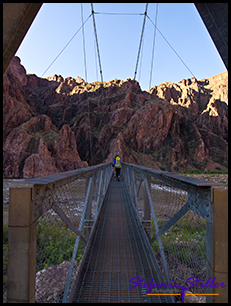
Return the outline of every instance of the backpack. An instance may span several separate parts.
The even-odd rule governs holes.
[[[115,168],[121,168],[121,164],[120,161],[116,161],[115,166]]]

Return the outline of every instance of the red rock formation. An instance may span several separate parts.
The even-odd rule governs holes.
[[[63,126],[60,131],[56,140],[54,141],[53,146],[53,151],[52,156],[55,158],[57,167],[61,170],[64,171],[74,170],[74,169],[88,166],[87,162],[82,162],[80,158],[77,150],[76,141],[74,134],[68,125],[63,125]]]
[[[228,104],[228,72],[226,71],[218,75],[205,80],[197,81],[195,78],[184,80],[178,83],[174,83],[166,82],[157,86],[155,86],[148,91],[153,95],[166,100],[173,105],[179,105],[185,108],[189,109],[189,111],[185,112],[190,119],[194,120],[198,116],[202,115],[206,110],[206,108],[212,109],[215,115],[217,108],[227,108],[224,106]],[[214,100],[218,100],[218,104],[215,106],[212,105]]]
[[[9,66],[8,70],[12,71],[11,72],[21,85],[27,85],[27,80],[26,71],[24,67],[20,64],[21,62],[20,58],[18,57],[13,57],[13,58]]]
[[[55,74],[56,75],[54,75],[50,77],[45,78],[50,81],[55,81],[60,83],[64,81],[63,77],[60,75],[59,76]]]
[[[14,57],[8,68],[7,73],[4,74],[3,79],[3,137],[4,141],[8,134],[9,135],[12,130],[28,120],[32,117],[31,112],[31,108],[29,104],[28,104],[26,100],[25,85],[27,84],[26,71],[23,66],[20,65],[20,60],[18,57]]]
[[[38,177],[88,166],[86,162],[82,162],[79,156],[76,145],[76,141],[73,133],[67,125],[63,126],[59,133],[56,127],[52,123],[50,118],[45,115],[31,118],[30,120],[23,124],[18,129],[14,129],[7,138],[4,145],[4,157],[3,166],[5,169],[5,177],[18,177],[22,175],[25,178]],[[49,151],[48,148],[47,141],[49,144]]]
[[[134,110],[130,108],[119,108],[111,113],[110,122],[109,120],[109,125],[115,126],[118,127],[123,125],[127,123],[130,119],[134,113]]]
[[[61,76],[55,75],[45,79],[40,78],[35,75],[27,75],[18,58],[14,58],[3,80],[3,123],[4,145],[3,168],[6,177],[28,177],[45,175],[87,166],[87,161],[91,161],[90,144],[92,144],[93,158],[94,164],[112,160],[116,151],[119,151],[123,161],[173,171],[197,167],[204,170],[207,164],[214,160],[213,164],[222,169],[227,168],[228,128],[228,94],[227,71],[216,76],[198,81],[194,78],[175,83],[166,82],[152,88],[148,92],[142,91],[137,81],[128,78],[124,81],[116,79],[101,84],[101,82],[88,83],[79,77],[75,79],[71,77],[65,79]]]
[[[124,139],[122,132],[120,132],[115,139],[112,140],[110,144],[110,153],[107,158],[105,162],[112,162],[115,156],[119,151],[119,154],[121,158],[122,161],[125,161],[129,163],[135,164],[135,160],[134,159],[130,153],[130,151]]]
[[[35,154],[31,154],[25,161],[23,169],[23,177],[25,178],[29,178],[40,177],[60,172],[57,168],[56,166],[55,159],[48,155],[45,155],[37,153]]]

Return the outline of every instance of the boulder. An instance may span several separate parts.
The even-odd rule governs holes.
[[[59,132],[57,139],[54,141],[53,146],[53,152],[52,156],[56,158],[67,159],[73,161],[81,161],[77,149],[76,141],[75,137],[74,132],[72,132],[69,126],[65,124],[65,126],[64,124]]]
[[[8,71],[9,69],[14,76],[19,82],[21,85],[25,85],[27,84],[27,80],[26,69],[21,64],[21,59],[19,57],[15,56],[12,59],[8,69]]]
[[[64,292],[68,273],[70,266],[70,261],[65,261],[60,264],[52,266],[46,269],[36,272],[35,287],[36,288],[35,295],[35,303],[43,303],[62,302]],[[80,264],[75,263],[74,265],[73,274],[75,275]]]
[[[23,177],[26,178],[42,177],[45,176],[52,174],[58,173],[60,171],[56,168],[55,159],[49,155],[45,155],[37,153],[35,154],[31,154],[25,161],[23,169]]]

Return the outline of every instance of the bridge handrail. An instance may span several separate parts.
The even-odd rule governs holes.
[[[160,263],[160,272],[162,277],[165,275],[166,284],[176,276],[179,280],[178,270],[185,271],[185,277],[180,276],[180,281],[183,282],[187,279],[187,269],[195,274],[200,273],[200,277],[207,279],[212,278],[219,275],[220,282],[227,283],[228,251],[228,243],[227,232],[228,220],[226,216],[228,208],[228,194],[227,190],[218,188],[227,184],[224,184],[190,177],[183,175],[148,168],[122,162],[122,172],[128,192],[137,211],[138,216],[144,227],[149,237],[155,255]],[[216,289],[211,287],[206,289],[207,293],[211,295],[207,296],[207,301],[211,302],[216,299],[212,294],[218,293],[226,300],[228,290],[226,284],[226,289]],[[223,248],[225,260],[220,260],[220,250]],[[169,266],[171,262],[175,263],[175,268]],[[185,256],[188,258],[185,265],[183,264]],[[176,232],[180,234],[175,242]],[[150,226],[151,216],[153,221],[152,227]],[[198,288],[199,292],[204,292],[202,288]]]
[[[77,253],[79,246],[79,240],[82,240],[86,249],[91,230],[94,225],[108,187],[113,171],[110,162],[89,167],[73,170],[37,178],[28,179],[24,180],[21,188],[10,188],[9,237],[9,256],[8,275],[9,283],[7,291],[7,301],[35,301],[35,276],[36,270],[46,269],[46,261],[51,254],[50,247],[46,252],[46,247],[53,239],[54,230],[57,238],[64,243],[69,233],[75,234],[75,242],[65,290],[65,299],[67,299],[70,289],[71,282],[75,276],[73,270]],[[58,251],[52,264],[54,266],[58,266],[60,262]],[[15,289],[18,283],[23,283],[23,290]],[[17,236],[21,228],[26,228],[18,240]],[[22,249],[20,256],[15,256],[17,249]],[[43,232],[38,241],[37,236],[38,230]],[[28,252],[27,247],[30,251],[30,255],[28,258]],[[27,240],[26,248],[24,240]],[[18,271],[19,266],[22,272]],[[14,273],[16,268],[18,273]]]
[[[214,181],[207,181],[207,180],[190,177],[180,174],[173,173],[160,170],[156,170],[149,168],[132,164],[122,162],[122,164],[126,165],[132,168],[132,169],[141,170],[141,171],[150,175],[154,177],[156,177],[162,180],[173,179],[173,180],[183,182],[183,183],[192,185],[197,186],[203,186],[207,187],[212,186],[223,186],[226,184],[216,182]]]
[[[60,225],[59,220],[68,226],[65,233],[75,233],[77,238],[76,245],[80,237],[86,246],[91,230],[97,218],[109,183],[113,173],[111,162],[90,167],[73,170],[38,178],[24,180],[25,187],[10,189],[9,234],[9,243],[8,274],[9,284],[7,301],[35,301],[36,233],[37,225],[45,221],[52,225]],[[216,271],[222,271],[223,275],[226,268],[214,260],[218,255],[221,248],[215,239],[219,236],[215,235],[218,229],[227,224],[220,216],[221,206],[223,211],[227,212],[227,190],[221,192],[213,187],[226,185],[224,184],[198,179],[186,176],[122,162],[122,178],[125,182],[129,194],[147,234],[150,233],[151,215],[155,226],[153,237],[149,236],[151,244],[159,243],[162,263],[162,273],[168,274],[167,268],[169,260],[165,258],[166,241],[161,241],[162,237],[167,233],[178,226],[178,221],[187,214],[198,215],[198,220],[203,227],[206,222],[206,248],[206,263],[207,275],[213,277]],[[65,292],[66,301],[70,291],[69,286],[73,270],[77,249],[76,247],[73,257]],[[75,220],[75,212],[72,211],[73,206],[79,214],[82,208],[81,222]],[[224,239],[219,237],[219,242],[222,246],[226,251],[226,235]],[[158,198],[153,197],[153,188],[157,196],[160,195],[164,198],[159,202]],[[92,212],[92,202],[95,207],[94,218]],[[209,288],[211,294],[215,289]],[[18,254],[16,250],[20,250],[20,257]],[[215,221],[219,226],[214,227]],[[144,197],[140,196],[143,191]],[[84,200],[84,207],[81,206]],[[17,273],[13,270],[17,268]]]
[[[106,167],[111,164],[110,162],[108,163],[104,163],[97,165],[85,168],[82,168],[68,171],[59,173],[36,178],[25,179],[24,183],[43,184],[47,184],[57,182],[61,182],[65,179],[65,183],[69,182],[75,179],[80,175],[85,173],[89,173],[89,174],[94,171],[105,168]]]

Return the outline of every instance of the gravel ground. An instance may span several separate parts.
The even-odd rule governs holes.
[[[49,267],[48,269],[43,270],[36,273],[36,284],[35,303],[61,303],[63,297],[68,271],[71,263],[65,260],[62,264]],[[73,276],[75,274],[79,265],[75,263]]]

